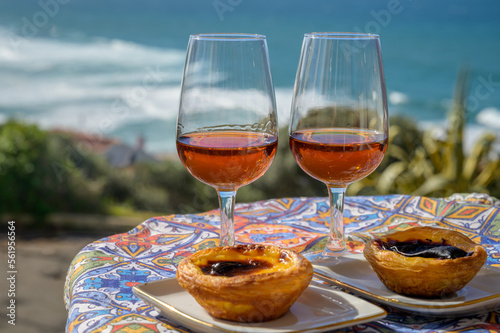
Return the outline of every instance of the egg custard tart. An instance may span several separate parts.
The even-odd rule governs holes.
[[[291,306],[307,287],[313,275],[313,269],[311,263],[301,255],[292,250],[269,245],[235,245],[237,246],[216,247],[199,251],[181,261],[176,274],[179,284],[190,293],[203,308],[214,317],[239,322],[261,322],[278,318],[288,311]]]
[[[458,291],[471,281],[487,260],[487,254],[483,247],[475,243],[462,233],[453,230],[431,227],[416,227],[403,231],[395,232],[370,241],[366,244],[363,252],[365,257],[383,284],[389,289],[402,295],[427,298],[445,297]]]

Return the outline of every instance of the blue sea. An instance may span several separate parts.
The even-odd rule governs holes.
[[[325,0],[143,0],[139,1],[127,0],[0,0],[0,122],[15,118],[35,123],[46,129],[59,128],[76,130],[95,135],[116,137],[131,145],[141,136],[145,138],[146,149],[155,153],[175,152],[174,137],[180,85],[189,34],[213,32],[238,32],[263,34],[267,37],[280,124],[287,125],[293,86],[304,33],[316,31],[357,31],[380,34],[390,113],[408,116],[423,126],[444,127],[458,71],[464,65],[471,72],[471,88],[467,103],[467,137],[469,141],[487,130],[500,134],[500,1],[430,0],[373,0],[369,1]]]

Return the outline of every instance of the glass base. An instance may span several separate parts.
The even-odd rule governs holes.
[[[322,262],[329,261],[327,262],[332,262],[339,258],[348,254],[349,254],[349,252],[346,247],[342,249],[338,249],[337,251],[333,251],[329,249],[325,249],[321,251],[318,251],[302,253],[303,256],[313,263]]]

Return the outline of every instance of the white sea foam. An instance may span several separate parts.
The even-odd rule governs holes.
[[[119,40],[96,39],[90,42],[80,43],[40,38],[22,40],[15,48],[10,47],[6,29],[0,30],[0,69],[3,73],[3,79],[0,83],[0,111],[12,115],[19,115],[46,128],[59,127],[86,130],[93,130],[104,127],[115,128],[129,124],[154,120],[171,120],[176,118],[179,103],[181,78],[185,54],[185,50],[160,49]],[[276,94],[279,123],[283,126],[288,122],[292,92],[292,88],[276,88]],[[227,100],[218,103],[227,104]]]
[[[119,40],[96,39],[87,43],[80,43],[41,38],[25,39],[14,47],[9,42],[5,30],[0,30],[0,60],[9,62],[9,66],[18,67],[31,71],[56,69],[64,65],[70,65],[74,68],[97,64],[102,67],[102,65],[132,67],[146,64],[155,65],[160,63],[164,64],[177,65],[184,61],[184,52],[180,50],[168,50],[156,48]]]
[[[287,126],[289,119],[290,115],[292,98],[293,90],[292,88],[278,87],[275,90],[275,94],[277,109],[278,118],[278,122],[280,127]]]
[[[47,128],[58,127],[95,131],[101,128],[115,128],[139,121],[159,119],[169,119],[176,116],[181,78],[185,54],[184,50],[154,48],[119,40],[98,39],[83,43],[69,42],[44,38],[20,39],[14,48],[12,42],[12,33],[0,28],[0,71],[2,75],[0,82],[0,120],[12,116],[21,117]]]
[[[407,103],[409,99],[407,95],[401,92],[395,91],[390,91],[388,95],[388,100],[390,104],[395,105]]]
[[[491,128],[500,129],[500,110],[497,108],[493,107],[489,107],[482,110],[477,114],[476,119],[478,123]]]

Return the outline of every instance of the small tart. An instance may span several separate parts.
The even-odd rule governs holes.
[[[176,274],[179,284],[190,293],[203,308],[214,317],[239,322],[261,322],[278,318],[288,311],[291,306],[307,287],[313,275],[313,269],[311,263],[301,255],[292,250],[269,245],[235,245],[237,246],[216,247],[199,251],[181,261]]]
[[[366,243],[363,254],[381,281],[386,287],[395,292],[403,295],[430,298],[442,297],[457,292],[473,279],[487,260],[487,254],[483,247],[475,243],[464,235],[456,231],[432,227],[415,227],[407,230],[385,235],[376,240],[372,240]],[[389,250],[383,249],[380,242],[410,242],[417,241],[453,246],[467,252],[466,256],[451,259],[431,258],[416,256],[408,256]]]

